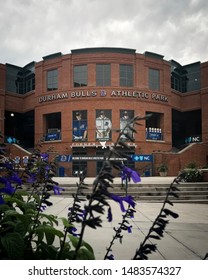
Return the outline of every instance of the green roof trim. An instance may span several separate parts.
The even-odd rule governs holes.
[[[150,57],[157,59],[159,59],[163,60],[164,56],[159,54],[147,51],[144,53],[145,56]]]
[[[62,53],[61,52],[57,52],[57,53],[52,54],[42,57],[44,61],[45,60],[54,59],[55,58],[63,56],[62,55]]]
[[[99,47],[95,48],[89,48],[77,49],[71,50],[71,53],[74,54],[81,54],[96,53],[100,53],[104,52],[109,53],[116,53],[131,54],[135,54],[136,50],[134,49],[121,48],[103,47]]]

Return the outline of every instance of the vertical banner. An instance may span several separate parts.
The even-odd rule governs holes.
[[[98,141],[105,140],[111,140],[111,135],[112,123],[111,110],[96,110],[96,139],[100,140]]]
[[[129,136],[133,138],[133,132],[128,128],[126,128],[126,126],[130,120],[134,117],[134,111],[132,110],[120,110],[120,130],[123,130],[124,133],[129,135]],[[122,134],[121,139],[125,141],[126,140],[128,140],[126,136]]]
[[[72,112],[73,116],[72,117],[73,121],[72,125],[73,137],[73,141],[86,141],[87,139],[87,111],[85,110],[81,110],[83,111],[74,111]]]

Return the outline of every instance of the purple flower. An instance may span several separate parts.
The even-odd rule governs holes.
[[[128,226],[127,230],[129,234],[130,233],[132,232],[132,226]]]
[[[129,181],[132,179],[134,183],[140,182],[141,180],[140,176],[136,171],[131,169],[131,168],[124,166],[122,168],[122,174],[121,176],[122,180],[125,180],[127,177]]]
[[[115,259],[113,255],[114,254],[111,254],[107,256],[106,259],[110,260],[114,260]]]
[[[43,153],[40,155],[42,160],[44,161],[48,161],[49,157],[49,154],[45,153]]]
[[[9,180],[4,177],[0,177],[0,183],[1,183],[5,185],[5,187],[9,187],[11,184],[9,181]]]
[[[5,204],[3,197],[0,195],[0,205],[3,204]]]
[[[59,187],[58,185],[54,185],[53,188],[54,193],[55,195],[59,195],[62,193],[60,192],[61,190],[64,191],[64,188]]]
[[[121,197],[114,194],[111,194],[110,196],[112,199],[120,204],[121,211],[124,212],[126,211],[124,206],[124,202],[128,203],[128,204],[134,208],[136,203],[134,201],[132,197],[133,196],[128,195],[130,196]]]
[[[9,170],[13,170],[13,164],[10,162],[6,161],[4,164],[5,168]]]
[[[108,210],[108,215],[107,216],[108,222],[111,222],[112,220],[112,214],[111,207],[109,207]]]
[[[46,208],[46,205],[42,205],[40,206],[40,210],[42,213],[45,209],[46,211],[47,206]]]
[[[71,227],[67,229],[67,233],[68,232],[74,236],[78,236],[81,235],[76,233],[77,229],[75,227]]]
[[[18,185],[22,185],[22,182],[21,177],[20,179],[17,173],[14,173],[14,175],[9,177],[10,180],[18,184]]]
[[[7,179],[3,177],[0,177],[0,183],[2,183],[6,186],[4,188],[0,188],[0,192],[5,193],[11,195],[15,192],[15,188],[12,187],[14,186],[12,186],[10,181]]]
[[[27,180],[28,183],[34,183],[37,179],[36,173],[30,173],[30,175],[28,176],[30,176]]]

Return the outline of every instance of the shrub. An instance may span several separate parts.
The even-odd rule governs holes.
[[[181,171],[180,170],[179,176],[181,180],[181,181],[188,182],[201,182],[202,180],[202,171],[199,170],[195,168],[188,168],[186,169],[185,169]]]
[[[168,170],[168,166],[167,165],[163,163],[164,164],[162,164],[158,167],[158,171],[161,172],[167,172]]]

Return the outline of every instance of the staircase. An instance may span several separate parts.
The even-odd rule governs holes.
[[[204,182],[200,183],[181,183],[176,186],[180,191],[177,192],[179,198],[173,197],[175,196],[170,196],[170,200],[173,202],[186,203],[208,203],[208,182]],[[161,202],[165,199],[167,191],[169,184],[128,184],[127,194],[133,196],[137,200],[144,202]],[[67,184],[58,184],[66,190],[61,194],[66,197],[70,197],[76,192],[77,188],[76,184],[71,185]],[[118,195],[122,196],[126,196],[126,188],[121,186],[120,184],[114,184],[112,189],[110,191]],[[91,193],[92,189],[92,185],[88,185],[88,189],[85,190],[84,193],[87,194]]]

